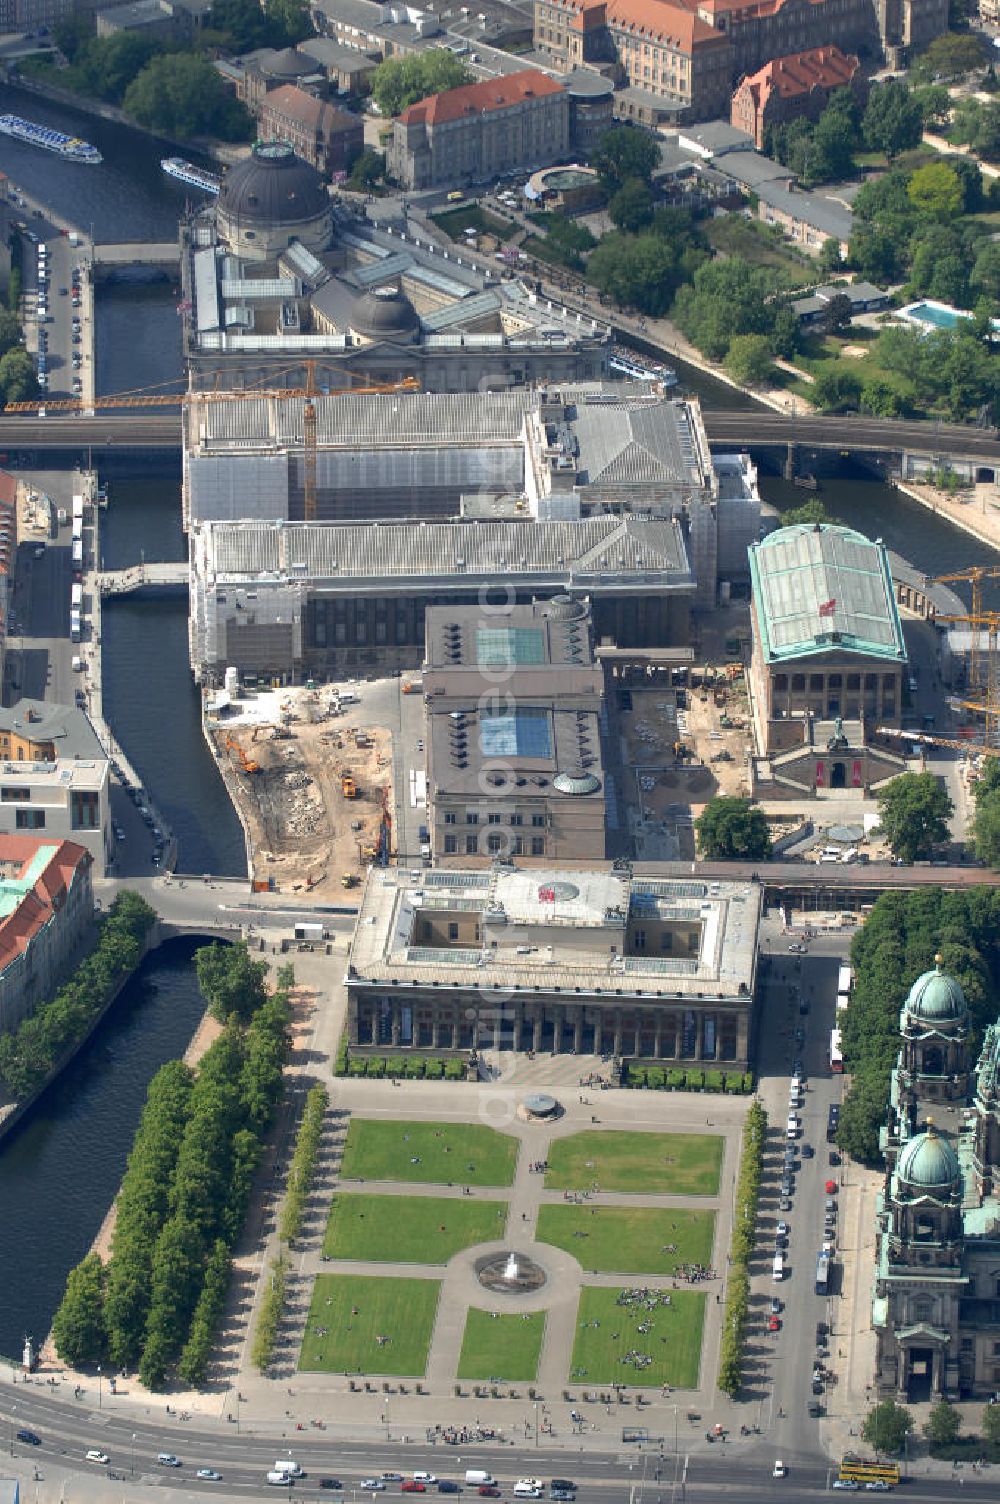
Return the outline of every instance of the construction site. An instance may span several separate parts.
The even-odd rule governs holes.
[[[346,691],[344,701],[336,689],[307,687],[224,695],[206,707],[206,733],[247,836],[253,882],[257,888],[330,897],[355,887],[369,864],[387,859],[392,843],[391,737],[387,729],[360,725],[357,709]]]

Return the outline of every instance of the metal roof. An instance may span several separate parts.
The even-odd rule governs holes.
[[[510,445],[520,443],[524,415],[533,398],[527,390],[513,393],[403,393],[373,394],[348,392],[315,398],[318,445],[353,449],[441,447],[457,443],[473,445]],[[194,446],[205,450],[237,448],[293,448],[303,445],[303,399],[245,395],[239,402],[207,393],[191,398],[187,435],[196,437]]]
[[[493,579],[558,575],[596,584],[620,578],[621,588],[645,583],[659,588],[690,588],[690,573],[680,524],[670,519],[641,520],[602,516],[570,522],[495,521],[361,524],[229,521],[204,523],[206,572],[216,582],[288,578],[348,584],[360,580],[405,580],[430,576],[450,578],[457,589],[480,576]]]
[[[748,550],[753,594],[765,660],[773,663],[831,650],[848,651],[895,661],[905,661],[906,653],[885,546],[849,528],[818,524],[780,528]]]

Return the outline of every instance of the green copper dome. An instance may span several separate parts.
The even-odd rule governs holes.
[[[935,969],[922,974],[913,984],[906,1003],[906,1012],[915,1018],[935,1022],[964,1019],[967,1014],[967,1006],[962,989],[955,979],[942,972],[939,959]]]
[[[959,1177],[959,1164],[956,1154],[948,1142],[937,1134],[932,1124],[928,1123],[926,1131],[919,1133],[907,1142],[900,1155],[897,1168],[900,1179],[910,1185],[928,1188],[950,1187]]]

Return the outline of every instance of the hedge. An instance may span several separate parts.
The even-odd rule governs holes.
[[[718,1385],[731,1398],[737,1394],[741,1385],[746,1323],[750,1288],[749,1263],[754,1247],[757,1210],[767,1129],[767,1115],[759,1101],[755,1100],[750,1107],[744,1127],[734,1209],[729,1272],[721,1338]]]
[[[753,1090],[753,1076],[751,1072],[733,1072],[720,1069],[682,1068],[674,1067],[666,1069],[658,1065],[639,1065],[627,1064],[623,1073],[622,1085],[635,1089],[666,1090],[683,1090],[705,1092],[723,1092],[731,1094],[750,1094]]]
[[[280,1237],[290,1244],[300,1233],[306,1204],[312,1187],[325,1114],[329,1104],[328,1093],[323,1085],[315,1085],[308,1094],[288,1175],[288,1188],[280,1224]]]
[[[260,1373],[265,1373],[272,1361],[280,1324],[284,1311],[288,1262],[283,1254],[271,1263],[270,1281],[262,1296],[251,1354],[251,1360]]]
[[[338,1051],[334,1067],[334,1075],[377,1079],[389,1076],[410,1080],[457,1081],[466,1079],[466,1061],[461,1058],[443,1060],[437,1057],[427,1057],[417,1054],[402,1057],[366,1056],[350,1056],[348,1047],[344,1043]]]

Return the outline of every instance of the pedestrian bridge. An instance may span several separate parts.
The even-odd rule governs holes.
[[[189,575],[187,561],[170,562],[146,562],[119,570],[95,572],[94,579],[101,597],[126,595],[143,590],[156,591],[187,590]]]
[[[178,266],[180,257],[179,245],[177,239],[161,243],[149,242],[96,243],[93,248],[93,258],[95,266],[121,267],[134,264]]]

